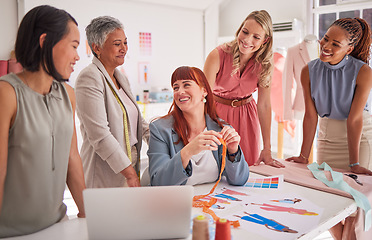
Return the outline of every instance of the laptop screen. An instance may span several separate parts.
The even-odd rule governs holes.
[[[151,187],[125,188],[105,188],[87,189],[83,191],[86,215],[86,219],[89,239],[148,239],[171,238],[184,238],[189,236],[190,232],[192,201],[194,190],[192,186],[156,186]]]

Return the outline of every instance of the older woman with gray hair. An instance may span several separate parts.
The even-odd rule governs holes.
[[[81,123],[80,127],[83,139],[81,154],[86,182],[86,186],[91,188],[108,187],[121,187],[125,186],[134,187],[140,186],[139,175],[139,159],[142,140],[148,141],[149,134],[148,125],[143,118],[130,88],[128,79],[116,68],[124,63],[124,59],[128,50],[127,39],[121,22],[113,17],[103,16],[93,19],[86,29],[87,40],[94,56],[91,64],[82,70],[77,79],[75,85],[77,108],[77,113]]]

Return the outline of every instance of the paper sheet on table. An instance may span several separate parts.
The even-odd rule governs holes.
[[[228,185],[224,185],[218,188],[212,196],[230,202],[230,204],[228,208],[217,210],[213,209],[218,216],[224,218],[231,220],[239,220],[242,228],[249,232],[253,232],[269,239],[295,239],[317,226],[324,209],[316,205],[299,195],[295,193],[286,194],[282,193],[270,194],[269,195],[250,192],[250,188],[244,187],[239,187]],[[298,232],[296,233],[279,232],[270,229],[263,225],[243,220],[236,216],[242,216],[247,215],[243,212],[247,212],[253,214],[257,214],[266,218],[271,219]]]

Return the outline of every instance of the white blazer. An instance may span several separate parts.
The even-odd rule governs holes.
[[[80,127],[83,140],[82,147],[80,153],[82,158],[85,178],[87,187],[123,187],[126,180],[120,172],[131,164],[139,173],[139,161],[138,161],[143,138],[148,143],[149,133],[148,125],[143,118],[130,88],[128,79],[116,68],[114,74],[124,91],[137,108],[138,112],[137,126],[137,136],[138,142],[136,145],[138,158],[133,160],[133,165],[130,161],[127,155],[126,142],[124,131],[123,116],[123,112],[107,82],[112,86],[119,98],[121,98],[115,86],[105,68],[98,59],[94,56],[92,63],[81,71],[76,81],[75,87],[76,95],[76,111],[81,123]]]

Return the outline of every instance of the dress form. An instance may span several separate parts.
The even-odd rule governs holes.
[[[310,60],[313,60],[319,57],[319,46],[316,35],[305,35],[304,41],[306,44],[306,48],[310,58]],[[312,163],[313,161],[313,144],[311,148],[310,154],[308,157],[309,163]]]
[[[314,35],[306,35],[304,39],[304,41],[306,44],[307,51],[309,55],[311,61],[319,57],[319,45],[317,39],[318,38]]]
[[[308,55],[310,59],[310,61],[315,59],[319,57],[319,46],[317,37],[314,35],[310,34],[305,36],[303,41],[304,41]],[[304,112],[302,111],[294,111],[294,119],[298,119],[302,120],[304,115]]]
[[[287,52],[285,67],[283,73],[283,89],[284,109],[283,107],[284,115],[284,120],[296,120],[295,137],[293,148],[296,152],[299,151],[301,146],[298,144],[302,138],[302,133],[303,119],[305,111],[305,106],[301,82],[301,72],[304,66],[305,66],[312,60],[318,58],[319,52],[319,46],[317,38],[315,35],[309,34],[304,37],[303,41],[289,48]],[[309,161],[312,162],[312,157],[306,156],[309,157]]]

